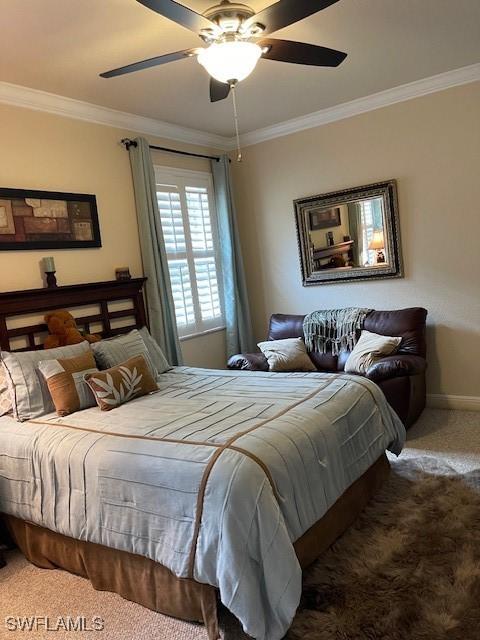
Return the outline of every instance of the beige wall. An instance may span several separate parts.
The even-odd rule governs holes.
[[[217,369],[226,369],[226,332],[223,330],[199,336],[193,339],[183,340],[181,343],[185,364],[195,367],[201,367]]]
[[[103,246],[99,249],[67,250],[58,251],[46,250],[38,251],[0,252],[0,291],[42,287],[40,260],[43,255],[55,256],[59,284],[65,284],[114,279],[114,266],[129,265],[133,276],[142,274],[128,155],[119,143],[123,133],[116,129],[69,119],[34,111],[0,105],[0,137],[2,144],[0,163],[1,187],[10,187],[96,194]]]
[[[7,187],[96,194],[103,247],[99,249],[0,252],[0,291],[35,288],[43,286],[40,261],[43,256],[52,255],[55,259],[59,284],[69,284],[113,279],[115,266],[129,265],[133,277],[142,275],[142,268],[128,154],[118,141],[123,137],[136,135],[130,132],[26,109],[0,105],[0,138],[2,145],[0,161],[0,187]],[[219,366],[225,362],[224,339],[223,332],[191,341],[183,346],[186,363],[204,366]],[[176,167],[202,170],[208,168],[208,162],[154,152],[154,162]],[[153,143],[187,149],[185,145],[151,138]]]
[[[257,338],[264,338],[268,319],[272,312],[304,313],[315,309],[357,305],[388,309],[419,305],[428,308],[428,388],[430,393],[480,397],[480,83],[474,83],[249,147],[244,150],[244,163],[234,167],[241,235]],[[400,216],[405,272],[405,279],[302,287],[292,201],[299,198],[391,178],[398,179]]]

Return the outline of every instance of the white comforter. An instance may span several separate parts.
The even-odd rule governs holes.
[[[280,374],[205,370],[180,367],[159,377],[159,393],[131,402],[108,413],[92,408],[62,419],[52,416],[21,424],[10,418],[0,418],[0,510],[77,539],[81,539],[140,554],[162,563],[177,575],[217,586],[224,605],[238,617],[247,633],[257,639],[278,640],[286,633],[301,598],[301,571],[292,545],[386,449],[400,453],[406,432],[376,384],[360,377],[331,374]]]

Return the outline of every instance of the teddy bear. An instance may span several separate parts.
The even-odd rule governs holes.
[[[78,329],[74,318],[67,310],[59,310],[47,314],[44,319],[47,324],[50,335],[47,336],[44,343],[44,348],[48,349],[80,343],[85,340],[91,343],[101,340],[100,336],[87,334],[82,334]]]

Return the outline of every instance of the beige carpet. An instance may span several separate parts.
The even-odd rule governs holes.
[[[402,453],[401,458],[410,457],[416,457],[428,455],[448,464],[460,473],[466,473],[471,470],[480,468],[480,412],[465,412],[459,411],[426,409],[419,420],[408,432],[406,447]],[[390,457],[395,459],[395,455]]]
[[[63,571],[39,569],[30,564],[17,552],[9,552],[7,556],[8,566],[0,570],[0,638],[17,640],[21,637],[27,640],[54,640],[58,638],[75,638],[82,637],[103,640],[131,640],[135,638],[149,640],[207,640],[207,635],[202,625],[193,625],[164,616],[127,601],[115,594],[95,591],[87,580],[74,576]],[[57,632],[46,631],[41,628],[36,631],[9,631],[4,621],[7,616],[35,616],[49,617],[49,627],[57,626],[57,618],[71,616],[73,622],[79,616],[84,618],[89,627],[92,626],[94,618],[98,617],[104,620],[104,631],[67,632],[61,630]]]
[[[202,627],[171,619],[128,602],[115,594],[96,592],[87,581],[60,571],[39,570],[28,563],[16,552],[9,552],[8,557],[8,566],[0,571],[0,638],[31,638],[36,640],[68,637],[73,638],[82,636],[104,640],[128,640],[136,638],[150,640],[206,640],[207,636]],[[425,464],[430,473],[447,474],[455,470],[466,475],[480,467],[480,413],[427,410],[417,424],[409,433],[407,447],[401,457],[405,462],[405,469],[411,466],[410,458],[429,457]],[[4,621],[7,616],[29,616],[33,615],[48,617],[51,626],[56,624],[58,616],[71,617],[83,616],[90,626],[95,616],[104,619],[104,630],[100,632],[81,632],[9,631]],[[291,633],[292,638],[304,637],[319,640],[323,638],[349,640],[359,640],[358,630],[352,635],[339,635],[332,626],[330,636],[316,634],[315,624],[325,625],[325,611],[317,613],[307,601],[307,608],[300,611]],[[380,640],[373,627],[365,630],[364,637],[370,640]],[[313,584],[318,584],[318,565],[310,575],[310,599]],[[226,638],[238,637],[237,631],[227,623],[226,628]],[[421,640],[438,640],[437,636],[422,632]],[[306,609],[309,617],[314,620],[314,626],[304,624]],[[399,639],[404,640],[401,636],[391,636]],[[334,590],[330,581],[329,590]],[[340,578],[345,579],[345,571]]]

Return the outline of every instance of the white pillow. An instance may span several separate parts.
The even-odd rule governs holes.
[[[316,371],[316,368],[308,355],[304,341],[300,338],[289,338],[279,340],[260,342],[258,346],[265,356],[268,362],[270,371],[280,372],[299,371]]]
[[[402,337],[391,337],[373,333],[363,330],[358,341],[347,360],[344,368],[345,372],[365,375],[368,370],[376,361],[397,351],[402,340]]]
[[[66,359],[75,357],[90,350],[90,344],[85,341],[81,343],[47,350],[40,350],[21,352],[1,352],[1,359],[6,370],[10,385],[14,416],[20,421],[32,419],[53,412],[55,408],[46,383],[38,369],[38,364],[41,360],[62,358]]]

